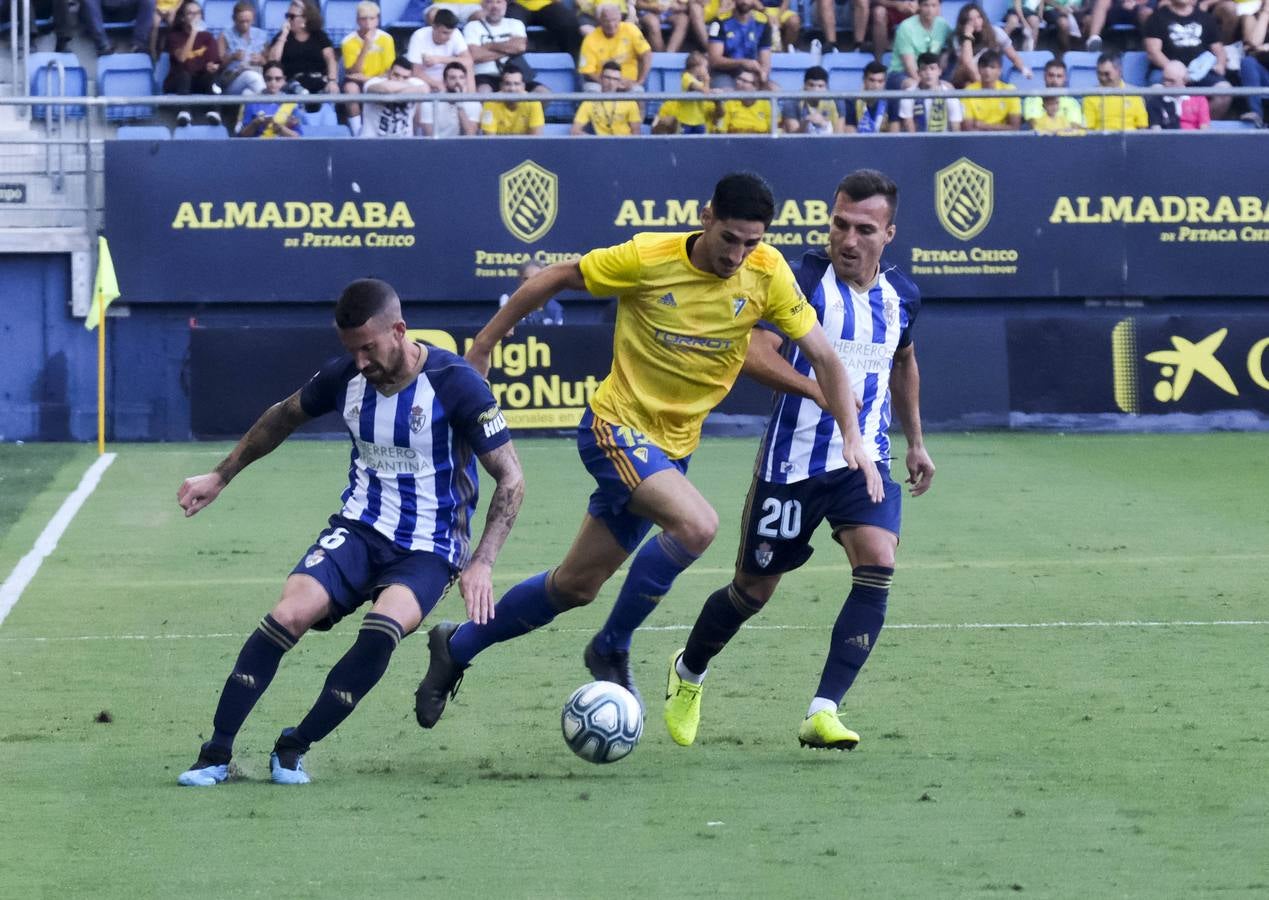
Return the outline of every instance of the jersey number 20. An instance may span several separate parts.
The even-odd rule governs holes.
[[[764,514],[758,523],[757,534],[764,537],[778,537],[784,539],[794,538],[800,533],[801,523],[801,502],[793,499],[782,502],[773,496],[764,500],[762,506]]]

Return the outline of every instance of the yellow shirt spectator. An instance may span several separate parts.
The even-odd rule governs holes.
[[[361,74],[368,79],[388,72],[396,56],[394,39],[387,33],[378,29],[374,39],[373,46],[368,50],[362,66]],[[345,70],[351,69],[360,53],[365,40],[355,31],[346,36],[341,45],[342,62]]]
[[[772,113],[771,102],[759,100],[749,105],[740,100],[728,100],[723,103],[722,125],[720,131],[727,134],[771,134]]]
[[[637,81],[639,73],[638,60],[640,56],[651,51],[651,47],[638,26],[624,20],[619,26],[614,36],[610,38],[604,34],[602,28],[596,28],[582,42],[579,54],[578,72],[584,75],[598,76],[604,63],[610,60],[618,62],[621,66],[623,79]]]
[[[589,403],[597,417],[642,431],[671,458],[680,459],[696,449],[704,416],[730,391],[746,355],[752,328],[760,318],[773,324],[791,338],[800,338],[816,326],[816,315],[800,291],[781,253],[765,243],[757,246],[734,275],[725,280],[692,266],[688,249],[689,234],[640,233],[621,245],[590,251],[579,262],[588,292],[596,296],[617,296],[618,304],[612,368]]]
[[[588,124],[596,136],[626,136],[641,133],[642,117],[637,103],[629,100],[595,100],[581,103],[574,119],[574,126],[584,129]],[[612,97],[611,93],[604,96]]]
[[[1021,102],[1018,98],[1004,97],[995,97],[991,98],[967,98],[962,101],[964,118],[990,125],[1005,125],[1011,115],[1021,118]],[[1013,85],[998,81],[991,89],[1008,90],[1017,90]],[[984,89],[980,81],[967,84],[965,90],[971,91]]]
[[[517,102],[513,105],[508,103],[491,101],[484,104],[481,121],[481,129],[484,134],[493,135],[527,135],[537,133],[534,129],[543,128],[545,121],[542,105],[538,102],[528,101]]]
[[[1114,131],[1143,129],[1148,127],[1148,118],[1144,103],[1140,96],[1124,96],[1112,97],[1088,96],[1083,99],[1083,113],[1085,126],[1089,131],[1105,130]],[[1125,83],[1121,80],[1117,87],[1123,88]]]
[[[681,126],[691,127],[704,125],[707,117],[706,107],[713,105],[708,101],[683,99],[668,102],[674,104],[672,113]],[[705,86],[690,72],[684,71],[681,77],[681,89],[685,92],[691,91],[700,92]]]

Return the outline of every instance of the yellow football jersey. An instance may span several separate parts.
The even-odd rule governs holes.
[[[593,250],[580,260],[581,271],[591,295],[618,297],[612,368],[591,399],[591,408],[598,417],[643,432],[671,458],[684,458],[697,447],[703,420],[731,388],[741,368],[754,324],[762,318],[796,340],[816,326],[816,315],[799,290],[791,269],[778,251],[764,243],[755,248],[737,273],[726,280],[698,269],[690,262],[687,246],[690,234],[643,233],[620,245]]]

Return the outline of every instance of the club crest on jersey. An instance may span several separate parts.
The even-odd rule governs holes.
[[[310,553],[305,557],[304,562],[305,568],[312,568],[323,562],[325,558],[325,554],[324,550],[319,548]]]
[[[490,437],[507,428],[507,424],[500,407],[494,406],[479,415],[478,422],[482,428],[483,433],[485,437]]]
[[[424,409],[420,406],[416,405],[411,408],[409,418],[409,427],[411,431],[416,434],[420,433],[423,429],[426,423],[426,415]]]
[[[888,326],[892,326],[896,323],[898,316],[898,305],[892,297],[886,297],[883,304],[883,316],[885,321]]]
[[[771,562],[773,558],[773,549],[770,544],[766,542],[761,542],[755,550],[755,559],[759,567],[766,568]]]
[[[748,298],[744,297],[738,297],[733,299],[733,316],[734,318],[738,317],[740,313],[746,304]]]
[[[646,447],[636,447],[631,454],[644,463],[647,463],[649,455],[648,451]]]

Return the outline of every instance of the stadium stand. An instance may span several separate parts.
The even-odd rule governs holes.
[[[156,92],[153,68],[150,57],[143,53],[127,53],[102,57],[97,64],[98,96],[134,97],[153,96]],[[105,115],[106,121],[145,120],[155,114],[153,105],[123,105],[106,107]]]
[[[346,36],[356,30],[356,7],[359,0],[326,0],[324,7],[325,30],[337,48]]]
[[[569,54],[557,52],[547,53],[536,52],[524,54],[524,60],[534,69],[536,81],[545,86],[553,93],[562,93],[575,92],[581,89],[578,80],[575,61]],[[544,113],[548,121],[571,122],[574,114],[573,104],[566,102],[545,102]]]
[[[771,80],[783,91],[796,91],[802,89],[804,72],[809,67],[817,64],[817,56],[809,52],[786,52],[772,54]]]
[[[30,54],[27,60],[27,70],[31,96],[88,96],[88,79],[86,71],[74,53],[36,52]],[[69,118],[82,118],[85,113],[85,106],[68,106],[65,115]],[[48,106],[34,106],[33,117],[37,120],[44,119]]]
[[[118,128],[116,135],[117,139],[124,140],[168,140],[172,139],[172,133],[167,127],[160,125],[123,125]]]
[[[230,29],[233,23],[232,13],[236,0],[205,0],[203,6],[204,20],[208,28],[214,35],[218,36],[223,32]]]
[[[205,124],[195,124],[176,128],[171,135],[174,140],[213,140],[228,139],[229,135],[223,126]]]
[[[334,139],[349,138],[353,136],[346,125],[340,124],[332,124],[317,123],[313,124],[304,124],[303,129],[303,138],[330,138]]]

